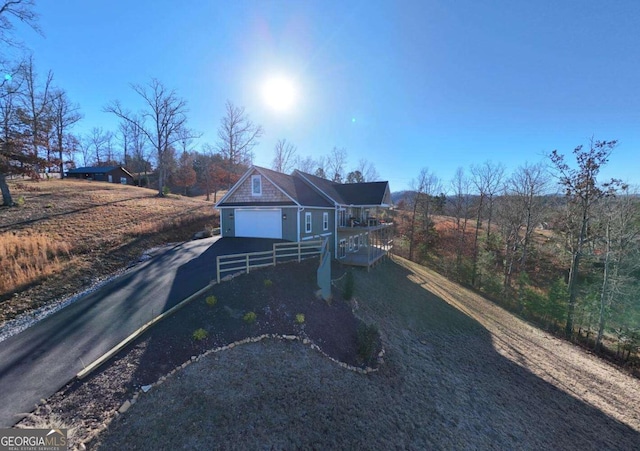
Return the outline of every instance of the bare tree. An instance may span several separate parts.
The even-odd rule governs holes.
[[[112,133],[103,129],[102,127],[93,127],[89,133],[85,135],[84,140],[83,149],[85,149],[89,158],[85,158],[85,166],[89,161],[93,161],[97,166],[101,166],[106,163],[110,163],[112,159],[110,144]]]
[[[186,120],[187,104],[185,100],[178,97],[175,91],[167,89],[160,81],[154,78],[146,85],[132,85],[132,89],[144,100],[145,106],[138,115],[132,113],[122,107],[119,101],[113,101],[103,109],[134,125],[144,134],[155,150],[159,176],[158,185],[158,196],[164,197],[163,189],[166,181],[166,170],[165,166],[166,154],[171,146],[181,139],[180,131],[186,128]]]
[[[411,207],[412,212],[411,216],[409,232],[409,258],[413,260],[415,252],[415,246],[417,242],[423,242],[426,246],[430,240],[430,236],[434,223],[432,217],[434,209],[434,202],[438,193],[442,190],[441,183],[437,176],[426,167],[421,169],[417,179],[412,180],[411,187],[414,192]],[[422,239],[417,239],[419,235]]]
[[[35,31],[41,33],[37,23],[38,15],[34,10],[35,4],[35,0],[5,0],[0,3],[0,42],[10,46],[19,46],[20,42],[15,39],[13,32],[15,29],[13,21],[16,20],[27,25]]]
[[[640,244],[638,240],[640,219],[640,203],[637,198],[637,194],[630,191],[629,186],[625,184],[616,196],[607,198],[607,202],[602,202],[596,213],[600,226],[601,233],[598,241],[601,248],[603,278],[599,298],[598,321],[598,330],[595,345],[595,350],[600,352],[606,326],[613,310],[621,303],[624,298],[634,297],[636,292],[633,288],[633,274],[640,269]]]
[[[22,120],[28,128],[29,143],[31,151],[34,157],[38,156],[40,147],[43,147],[47,141],[47,123],[50,113],[50,105],[52,98],[51,94],[53,75],[51,71],[48,72],[42,87],[39,86],[38,79],[32,56],[29,56],[24,66],[24,83],[25,90],[21,106]]]
[[[345,166],[347,162],[347,152],[345,148],[334,147],[330,153],[327,158],[327,170],[326,174],[329,179],[337,183],[341,183],[344,177]]]
[[[294,169],[297,164],[298,158],[296,154],[297,148],[291,143],[286,141],[286,139],[281,139],[277,141],[274,150],[274,158],[272,164],[272,169],[275,171],[288,174]]]
[[[65,143],[69,142],[67,138],[70,133],[70,130],[82,117],[79,111],[79,106],[72,104],[69,100],[65,91],[60,89],[53,92],[52,97],[51,111],[52,115],[55,147],[59,155],[60,173],[60,178],[64,178],[64,163]],[[66,153],[69,154],[68,150]]]
[[[612,150],[617,146],[617,141],[595,141],[591,138],[589,149],[583,150],[582,144],[573,150],[578,168],[573,170],[565,161],[565,157],[556,150],[551,153],[549,157],[559,176],[559,183],[564,190],[567,201],[567,242],[571,256],[568,285],[567,287],[569,295],[565,331],[567,337],[572,337],[577,291],[578,273],[584,248],[588,238],[590,222],[594,206],[605,194],[612,184],[599,185],[597,179],[600,169],[607,163]]]
[[[452,193],[451,200],[451,205],[452,211],[455,221],[457,239],[456,240],[456,270],[460,276],[462,267],[462,256],[463,252],[466,247],[466,233],[468,221],[471,209],[470,182],[465,175],[462,167],[458,167],[454,176],[450,183]]]
[[[221,119],[221,123],[218,129],[218,150],[228,165],[229,175],[234,174],[239,166],[245,166],[251,164],[253,157],[252,149],[258,144],[259,139],[263,134],[263,130],[261,126],[253,123],[245,111],[244,107],[237,107],[227,100],[225,116]],[[231,178],[229,178],[229,188],[231,185]]]
[[[520,273],[524,272],[527,258],[531,245],[532,236],[536,226],[542,221],[543,207],[541,197],[547,189],[549,177],[544,165],[540,163],[535,165],[527,164],[518,168],[510,178],[505,182],[503,194],[500,198],[498,204],[498,221],[502,234],[504,249],[504,264],[503,295],[508,298],[515,264]],[[518,294],[518,305],[522,306],[523,286],[521,285]]]
[[[10,134],[7,129],[3,129],[3,140],[0,146],[0,192],[2,193],[3,205],[8,206],[14,206],[9,187],[6,181],[6,176],[12,173],[24,173],[29,170],[31,165],[37,163],[37,155],[35,159],[24,152],[23,147],[16,141],[14,120],[16,116],[18,85],[14,83],[12,75],[16,72],[15,68],[8,69],[5,59],[5,55],[0,53],[4,74],[8,74],[0,83],[3,89],[2,96],[3,105],[10,110],[2,110],[3,128],[10,123]],[[17,40],[14,33],[15,29],[14,22],[17,21],[25,24],[37,32],[40,32],[37,22],[38,15],[34,12],[34,0],[5,0],[0,3],[0,43],[4,44],[0,47],[3,51],[8,47],[16,47],[21,46],[21,42]],[[4,103],[7,99],[9,103]],[[9,118],[9,123],[5,120]]]
[[[360,173],[364,182],[368,182],[379,181],[380,177],[375,167],[372,163],[365,159],[360,159],[357,166],[354,170]]]
[[[299,171],[310,174],[314,172],[317,167],[317,162],[310,156],[306,156],[308,157],[298,159],[296,167]]]
[[[478,195],[478,199],[476,221],[476,226],[473,249],[473,262],[472,285],[476,285],[478,253],[478,244],[479,232],[483,217],[484,208],[488,207],[487,243],[489,241],[491,230],[491,225],[494,197],[498,190],[504,173],[504,167],[500,164],[495,164],[490,161],[486,161],[481,166],[471,166],[471,180],[477,191]]]

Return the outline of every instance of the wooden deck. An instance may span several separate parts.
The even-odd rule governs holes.
[[[343,264],[353,266],[370,267],[376,264],[388,254],[388,251],[380,247],[375,246],[361,247],[358,251],[347,253],[345,257],[337,261]]]

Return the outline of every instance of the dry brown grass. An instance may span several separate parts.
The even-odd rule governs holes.
[[[40,277],[47,276],[63,269],[64,265],[58,257],[69,257],[72,246],[67,242],[53,240],[49,235],[41,234],[17,234],[6,232],[0,235],[0,267],[4,276],[0,279],[0,292],[5,292],[13,290],[19,286],[28,284]]]
[[[155,245],[165,241],[180,241],[189,238],[196,230],[217,225],[212,203],[173,195],[159,199],[153,190],[129,186],[76,180],[51,180],[42,182],[25,181],[9,182],[12,193],[19,207],[0,209],[0,273],[4,276],[0,280],[0,321],[20,312],[47,302],[51,297],[90,282],[92,278],[112,272],[136,258],[142,244]],[[33,294],[25,295],[30,301],[17,307],[7,301],[46,281],[66,287],[42,295],[44,299],[34,299]],[[75,284],[69,282],[73,277],[81,279]]]

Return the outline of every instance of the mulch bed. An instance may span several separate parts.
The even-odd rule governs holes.
[[[316,279],[317,259],[310,259],[299,263],[288,263],[241,275],[215,286],[205,295],[193,301],[173,315],[158,323],[85,380],[71,382],[38,407],[30,418],[23,420],[23,425],[28,425],[38,418],[55,418],[64,425],[73,426],[76,430],[75,442],[84,441],[94,435],[115,416],[118,408],[143,386],[152,384],[178,366],[209,349],[214,349],[247,338],[265,334],[294,335],[310,339],[326,354],[349,365],[361,367],[365,366],[358,353],[357,331],[360,321],[353,314],[350,304],[334,288],[334,298],[329,303],[316,296]],[[194,339],[194,331],[204,329],[207,333],[206,339]],[[244,318],[249,311],[256,314],[256,322],[250,323]],[[206,296],[215,296],[216,301],[213,306],[206,302]],[[300,321],[300,314],[304,315],[304,322]]]

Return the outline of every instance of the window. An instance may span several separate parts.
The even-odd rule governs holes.
[[[353,250],[354,241],[353,236],[350,236],[349,239],[349,247],[348,245],[349,251],[351,251]]]
[[[127,183],[127,178],[125,177],[121,177],[120,179],[120,183],[124,185],[128,184]]]
[[[359,248],[360,236],[358,235],[354,237],[354,251],[357,251]]]
[[[262,192],[261,177],[260,175],[252,175],[251,180],[251,191],[253,196],[261,196]]]
[[[323,215],[323,230],[326,231],[329,229],[329,214],[328,212],[324,212]]]
[[[346,225],[346,212],[344,209],[340,209],[338,213],[338,223],[340,227],[345,227]]]
[[[345,258],[346,256],[346,241],[345,239],[341,239],[339,242],[338,258]]]
[[[311,233],[312,231],[312,214],[311,212],[307,212],[306,214],[305,212],[305,232],[307,233]]]

